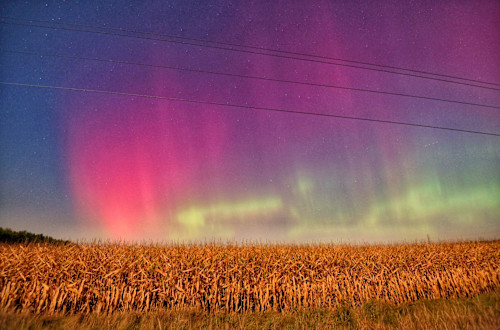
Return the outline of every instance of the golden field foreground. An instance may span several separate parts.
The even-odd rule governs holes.
[[[0,311],[36,314],[52,314],[175,311],[191,309],[208,312],[258,312],[269,311],[288,312],[358,306],[374,301],[397,306],[422,299],[470,297],[485,293],[498,291],[500,287],[500,241],[480,242],[409,244],[378,246],[290,245],[173,245],[167,246],[108,244],[0,244]]]
[[[340,307],[332,309],[322,309],[302,310],[292,313],[269,312],[229,313],[209,313],[194,309],[187,309],[178,311],[120,312],[109,314],[98,314],[94,313],[84,314],[53,315],[10,312],[0,312],[0,328],[5,329],[85,329],[202,329],[334,329],[340,328],[353,329],[420,329],[424,330],[461,329],[500,329],[500,292],[493,292],[469,298],[425,300],[399,305],[377,302],[372,302],[356,307]]]

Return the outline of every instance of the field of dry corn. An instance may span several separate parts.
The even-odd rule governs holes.
[[[333,308],[341,306],[357,306],[373,300],[397,304],[424,299],[469,297],[488,292],[498,291],[500,287],[500,241],[482,242],[410,244],[379,246],[294,245],[171,245],[167,246],[108,244],[72,244],[62,245],[40,244],[0,244],[0,311],[22,311],[45,314],[60,313],[109,313],[121,311],[181,310],[189,307],[211,312],[294,311],[315,308]]]

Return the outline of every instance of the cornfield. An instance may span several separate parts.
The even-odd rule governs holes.
[[[422,299],[467,297],[500,289],[500,241],[480,242],[409,244],[378,246],[291,245],[176,245],[72,244],[62,245],[40,244],[0,244],[0,311],[23,311],[35,313],[109,313],[120,311],[176,310],[195,308],[211,312],[290,311],[314,308],[335,308],[341,306],[357,306],[375,299],[397,305]]]

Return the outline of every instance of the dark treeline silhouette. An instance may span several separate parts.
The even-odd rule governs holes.
[[[14,231],[8,228],[0,228],[0,243],[40,243],[63,244],[67,244],[71,242],[65,240],[55,239],[49,236],[46,236],[42,234],[35,234],[25,231]]]

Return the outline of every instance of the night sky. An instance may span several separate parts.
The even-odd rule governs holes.
[[[296,242],[311,241],[376,242],[453,239],[500,238],[500,137],[447,130],[168,100],[158,98],[0,84],[0,226],[52,235],[57,238],[192,241],[207,239]],[[134,94],[402,122],[500,134],[500,2],[496,1],[270,1],[257,4],[250,1],[143,1],[51,1],[2,1],[0,32],[0,81],[5,82]],[[494,106],[485,107],[402,96],[169,69],[164,66],[412,95]],[[471,79],[464,80],[319,58],[311,58],[262,50],[258,47],[437,73]],[[218,42],[213,43],[168,37],[160,34]],[[112,60],[100,61],[47,55],[71,56]],[[243,48],[219,43],[249,45],[258,48]],[[320,62],[373,68],[368,70]],[[382,70],[431,77],[426,79]],[[60,25],[56,22],[96,26]],[[116,61],[146,64],[133,65]]]

